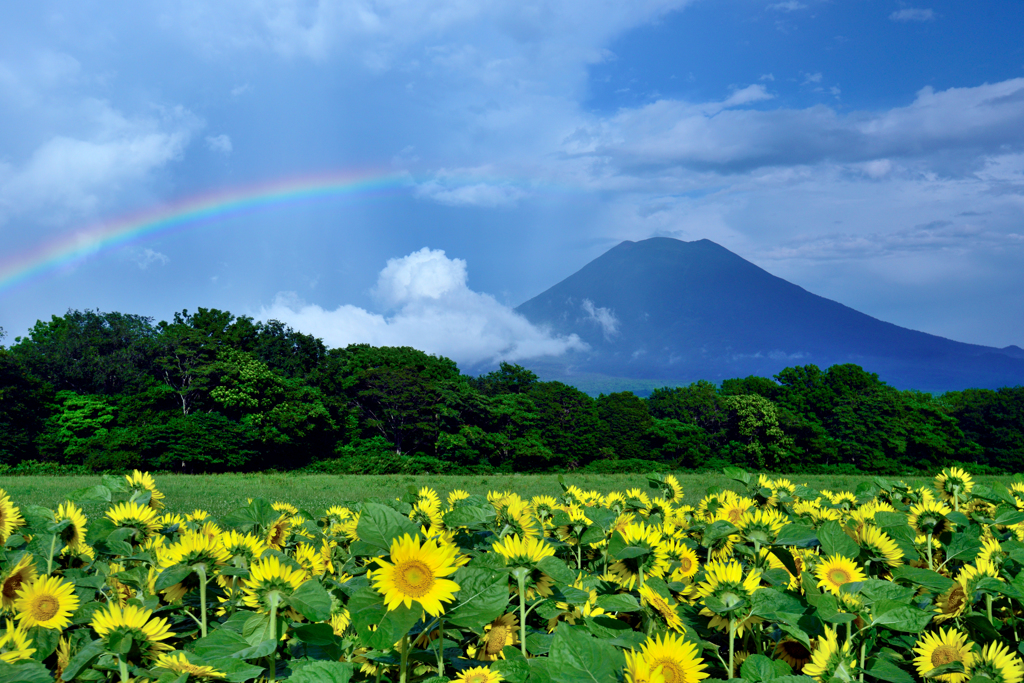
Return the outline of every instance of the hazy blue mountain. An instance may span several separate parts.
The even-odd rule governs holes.
[[[753,374],[770,377],[787,366],[813,364],[823,368],[840,363],[857,363],[893,386],[935,392],[972,387],[994,388],[1024,384],[1024,351],[1015,345],[1002,349],[963,343],[886,323],[776,277],[710,240],[687,242],[666,238],[654,238],[638,242],[625,241],[551,288],[516,309],[535,324],[545,325],[562,334],[576,333],[590,345],[590,351],[553,360],[527,364],[544,377],[580,384],[604,383],[608,387],[624,388],[633,383],[642,390],[660,383],[682,383],[703,379],[714,381]]]

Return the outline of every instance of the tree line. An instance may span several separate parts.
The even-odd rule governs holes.
[[[493,372],[474,377],[462,374],[454,361],[406,347],[374,347],[364,344],[328,349],[322,341],[273,320],[266,322],[202,307],[158,323],[145,316],[72,310],[37,325],[0,352],[0,473],[144,470],[210,472],[300,469],[340,473],[404,473],[540,472],[579,469],[601,472],[718,469],[729,464],[769,471],[904,474],[958,464],[976,473],[1024,472],[1024,387],[955,391],[937,395],[895,389],[856,365],[790,367],[771,378],[751,377],[657,389],[645,398],[626,391],[592,397],[565,383],[541,380],[525,367],[504,362]]]

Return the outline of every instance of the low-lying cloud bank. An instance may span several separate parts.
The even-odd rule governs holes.
[[[279,320],[302,332],[321,338],[332,348],[355,343],[366,343],[376,346],[408,346],[454,359],[462,366],[473,366],[506,360],[511,362],[543,356],[558,356],[572,350],[586,350],[588,346],[576,336],[556,336],[532,323],[488,294],[472,291],[467,284],[467,265],[465,260],[448,258],[443,250],[423,249],[401,258],[390,259],[378,278],[375,294],[388,313],[374,313],[353,305],[342,305],[332,311],[305,302],[292,292],[279,293],[273,303],[258,313],[257,318]]]

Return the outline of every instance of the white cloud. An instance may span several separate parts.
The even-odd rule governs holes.
[[[773,10],[791,12],[806,8],[806,5],[796,0],[786,0],[785,2],[781,2],[768,5],[768,10]]]
[[[221,134],[216,136],[207,136],[205,139],[208,149],[214,152],[225,154],[229,154],[233,148],[231,140],[229,136],[225,134]]]
[[[403,258],[391,259],[380,273],[375,291],[380,298],[396,309],[392,315],[377,314],[352,305],[343,305],[331,311],[304,302],[293,293],[281,293],[270,306],[262,308],[257,318],[280,320],[303,332],[319,337],[334,348],[354,343],[367,343],[379,346],[411,346],[429,353],[443,355],[469,367],[502,360],[514,361],[544,356],[559,356],[571,350],[584,350],[588,347],[575,334],[568,337],[553,336],[489,295],[468,289],[466,261],[448,258],[443,251],[424,248]]]
[[[606,339],[610,339],[618,333],[618,328],[619,322],[611,309],[603,307],[595,307],[594,303],[589,299],[584,299],[581,305],[582,309],[587,315],[586,320],[596,323],[601,327],[603,335]]]
[[[431,180],[417,186],[415,193],[419,197],[429,199],[439,203],[454,206],[476,206],[493,208],[500,207],[513,206],[529,194],[525,190],[509,183],[476,183],[460,184]]]
[[[128,257],[137,264],[140,269],[144,270],[155,263],[165,265],[170,262],[170,258],[166,255],[150,248],[130,248],[127,253]]]
[[[913,8],[905,8],[894,12],[889,15],[890,21],[905,22],[926,22],[935,20],[935,16],[932,9]]]
[[[812,84],[817,84],[821,82],[823,77],[822,72],[817,72],[812,74],[809,73],[805,74],[805,79],[802,83],[803,85]]]

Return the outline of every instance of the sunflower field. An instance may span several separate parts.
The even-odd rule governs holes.
[[[982,485],[957,468],[946,468],[926,488],[875,478],[852,491],[820,491],[779,478],[727,469],[743,493],[711,488],[695,507],[682,504],[683,491],[674,476],[648,476],[645,486],[605,495],[563,484],[561,496],[525,499],[512,490],[483,495],[412,488],[404,498],[311,510],[259,499],[216,520],[203,511],[167,511],[154,478],[139,471],[75,492],[55,510],[12,500],[0,489],[0,682],[9,683],[56,681],[231,681],[479,683],[695,683],[729,679],[761,683],[861,682],[1020,683],[1024,677],[1024,479],[1008,488]],[[107,508],[88,520],[80,506]]]

